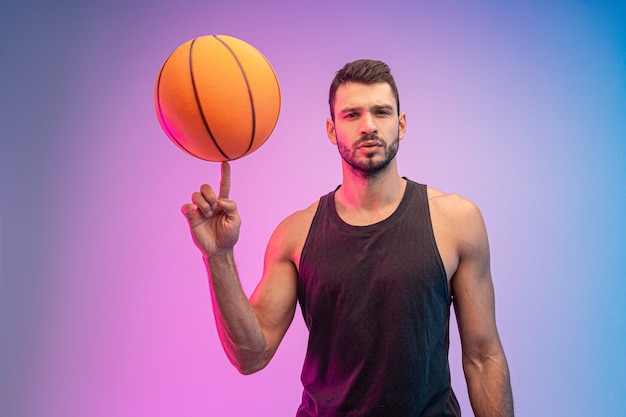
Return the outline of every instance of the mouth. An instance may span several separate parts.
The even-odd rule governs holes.
[[[381,147],[383,146],[383,142],[376,138],[369,138],[365,137],[360,140],[357,144],[357,148],[368,148]]]
[[[380,142],[376,141],[367,141],[360,143],[357,147],[357,149],[362,149],[369,150],[384,146]]]

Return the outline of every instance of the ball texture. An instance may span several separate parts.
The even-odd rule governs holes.
[[[203,160],[214,161],[236,160],[253,152],[267,141],[277,122],[281,105],[281,95],[278,79],[270,63],[259,51],[249,44],[234,37],[222,35],[207,35],[190,40],[176,48],[163,64],[155,84],[155,108],[160,125],[172,142],[185,152]]]

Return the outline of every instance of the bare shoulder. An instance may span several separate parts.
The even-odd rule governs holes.
[[[298,240],[302,238],[302,234],[306,237],[319,203],[315,202],[303,210],[299,210],[286,217],[277,227],[275,233],[278,233],[286,238]]]
[[[310,228],[312,221],[318,206],[318,200],[305,209],[296,211],[284,219],[276,228],[270,240],[268,247],[280,256],[286,258],[298,266],[300,255]]]
[[[448,194],[436,189],[428,188],[428,195],[432,221],[435,232],[448,242],[454,242],[454,245],[459,252],[471,251],[480,247],[484,250],[487,243],[487,236],[483,217],[479,208],[474,202],[457,194]]]
[[[455,216],[475,215],[480,214],[480,211],[474,202],[457,194],[449,194],[434,188],[428,187],[428,197],[431,207],[437,210],[441,210],[445,214]]]
[[[431,212],[431,216],[435,216],[439,219],[458,225],[468,222],[473,223],[477,222],[481,224],[483,223],[482,215],[477,205],[472,201],[457,194],[448,194],[436,189],[428,187],[428,194],[429,204]]]

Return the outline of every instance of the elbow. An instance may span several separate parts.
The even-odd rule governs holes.
[[[245,376],[254,374],[264,368],[264,366],[254,366],[238,364],[234,366],[240,374]]]
[[[493,368],[504,369],[508,368],[506,358],[503,351],[498,351],[481,353],[474,354],[474,355],[463,353],[462,360],[462,366],[466,373],[471,373],[482,374]]]
[[[266,352],[261,352],[245,350],[240,349],[237,353],[230,351],[226,352],[231,363],[241,375],[251,375],[265,368],[269,362],[270,356],[269,358]]]
[[[276,349],[270,348],[264,338],[256,338],[254,342],[237,342],[226,332],[221,332],[220,337],[223,349],[228,359],[240,374],[245,375],[249,375],[257,372],[266,367],[273,355]]]

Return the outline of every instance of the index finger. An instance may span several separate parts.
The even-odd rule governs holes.
[[[228,199],[230,191],[231,183],[231,174],[229,162],[225,161],[221,165],[221,176],[220,187],[219,198]]]

